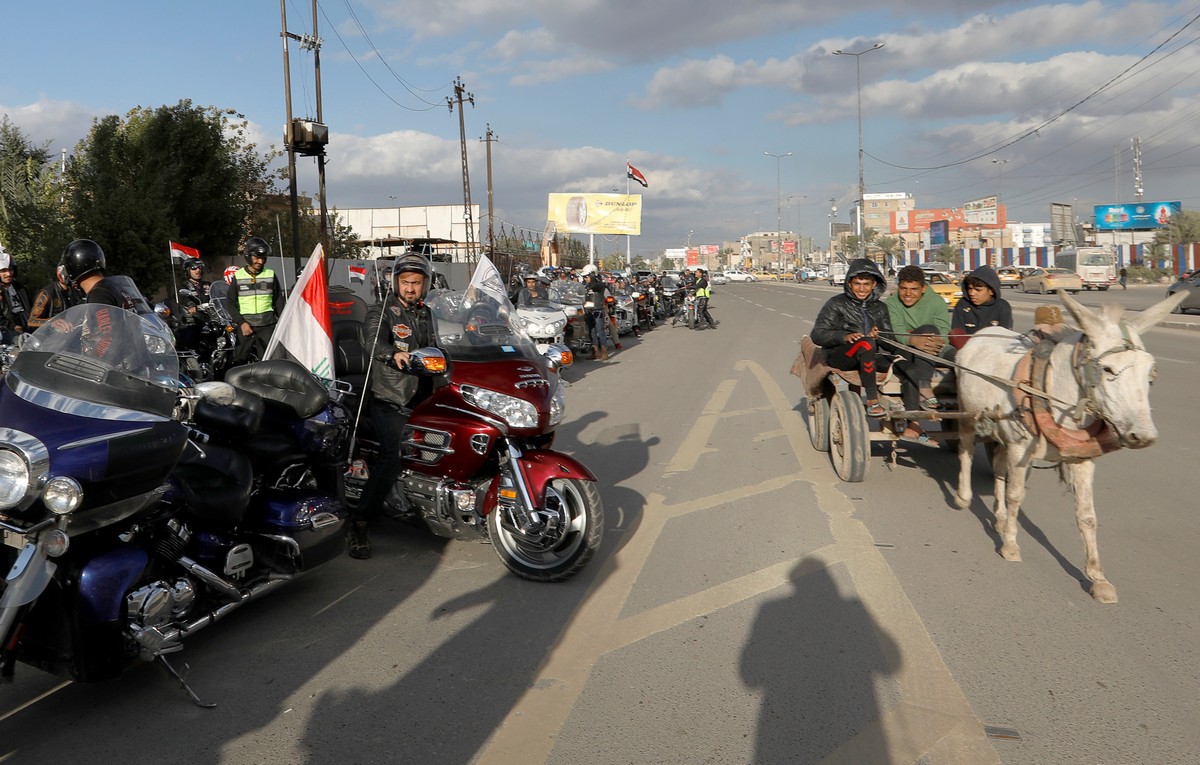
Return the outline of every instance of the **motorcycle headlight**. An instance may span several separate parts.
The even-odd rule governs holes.
[[[549,423],[550,427],[555,427],[561,422],[565,414],[565,392],[563,384],[557,384],[551,400]]]
[[[74,479],[64,476],[59,476],[48,481],[43,491],[42,498],[45,505],[56,515],[63,515],[73,512],[82,504],[83,494],[80,486]]]
[[[565,319],[557,319],[550,325],[548,334],[557,334],[563,331],[567,323]]]
[[[15,508],[26,497],[30,483],[29,467],[19,454],[4,448],[0,453],[0,510]]]
[[[516,428],[525,428],[536,427],[538,423],[538,413],[532,403],[512,396],[476,386],[462,385],[461,391],[464,398],[473,405],[500,417],[510,426]]]

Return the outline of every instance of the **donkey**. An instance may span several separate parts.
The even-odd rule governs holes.
[[[1080,329],[1063,327],[1055,342],[1045,340],[1037,346],[1039,363],[1027,337],[999,328],[980,331],[958,352],[956,362],[966,370],[958,374],[958,395],[961,411],[975,415],[973,428],[965,423],[959,441],[960,470],[956,504],[965,510],[973,499],[970,478],[975,436],[998,442],[991,459],[995,475],[994,527],[1002,541],[999,553],[1008,561],[1022,560],[1016,540],[1019,508],[1024,497],[1028,472],[1035,459],[1058,464],[1061,478],[1074,494],[1076,521],[1086,550],[1086,571],[1093,599],[1103,603],[1117,603],[1116,588],[1106,579],[1098,556],[1093,488],[1095,456],[1119,448],[1146,448],[1159,438],[1151,417],[1148,391],[1156,373],[1154,357],[1146,351],[1140,334],[1171,312],[1183,299],[1179,293],[1132,317],[1124,317],[1121,305],[1108,305],[1095,313],[1059,289],[1057,293]]]

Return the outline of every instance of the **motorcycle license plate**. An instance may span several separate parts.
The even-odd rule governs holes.
[[[5,530],[0,530],[0,534],[3,534],[3,543],[8,546],[18,549],[23,549],[26,543],[25,536]]]

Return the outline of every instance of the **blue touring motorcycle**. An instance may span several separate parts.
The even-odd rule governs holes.
[[[116,678],[134,660],[158,661],[188,689],[164,656],[181,650],[184,638],[342,552],[345,511],[340,501],[349,418],[327,388],[298,364],[273,360],[232,370],[226,382],[180,384],[178,360],[169,332],[156,318],[105,306],[81,305],[64,312],[29,337],[0,381],[0,569],[8,572],[0,592],[0,681],[11,680],[17,660],[82,682]]]

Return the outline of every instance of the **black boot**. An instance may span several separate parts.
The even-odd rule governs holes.
[[[366,521],[354,521],[351,524],[348,536],[349,540],[349,556],[356,559],[368,559],[371,554],[371,548],[368,531],[368,527]]]

